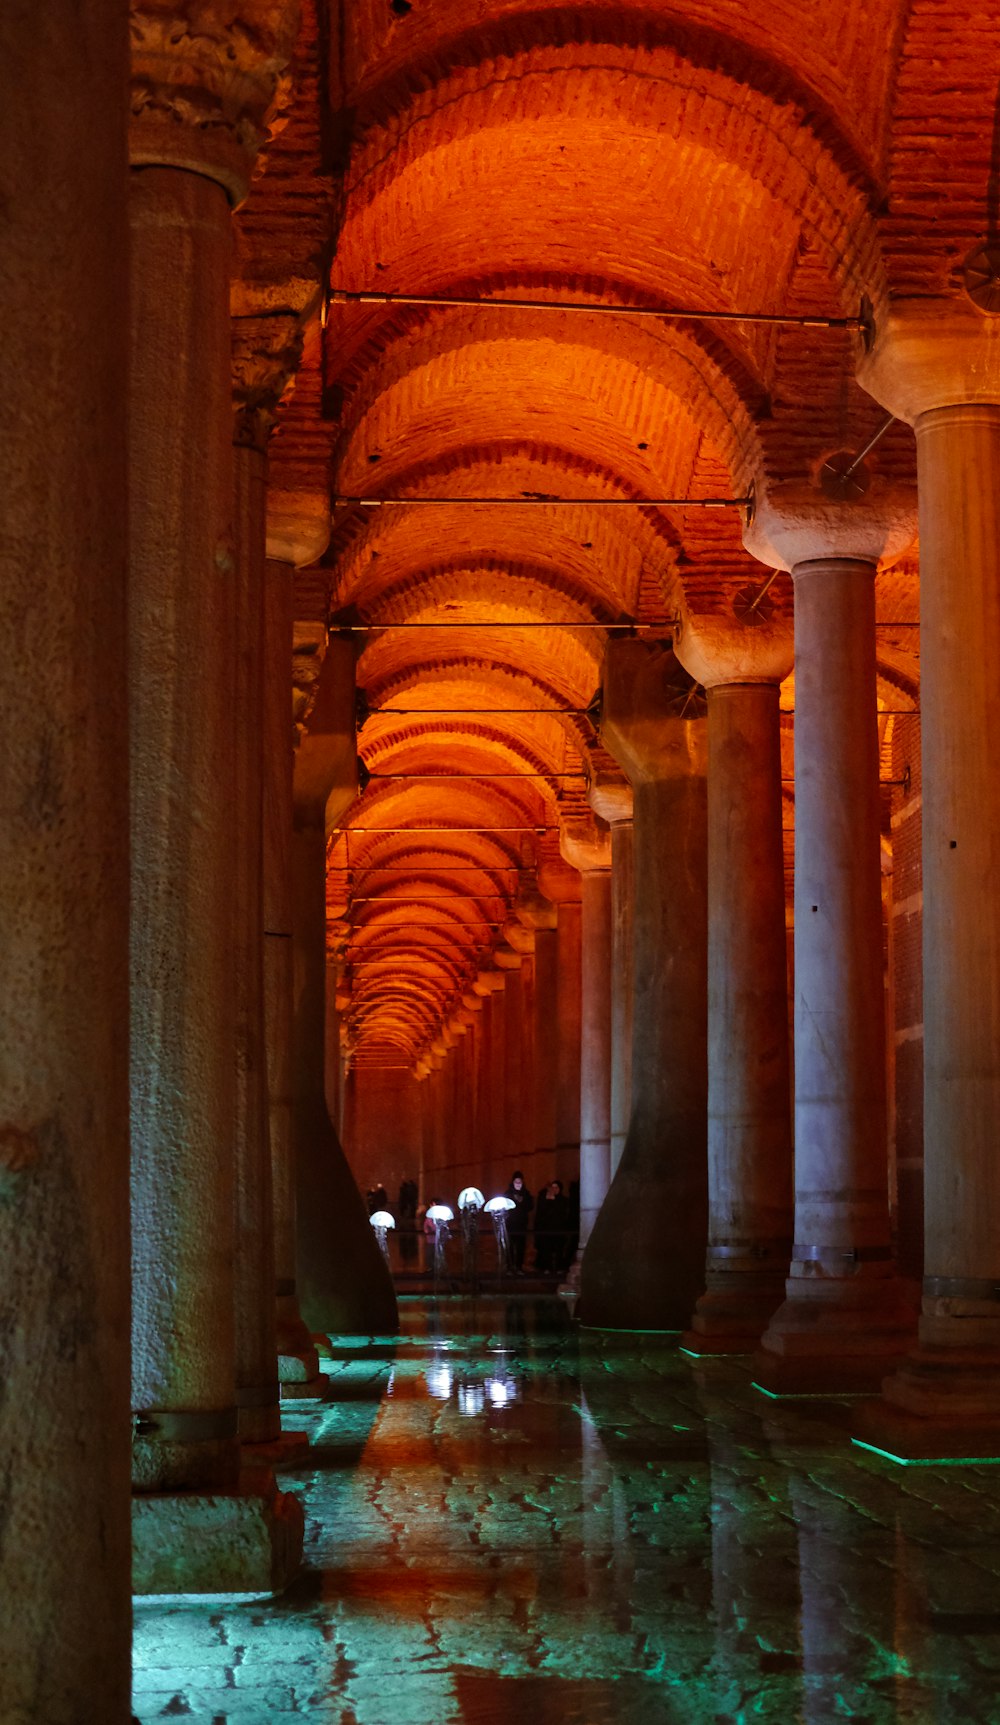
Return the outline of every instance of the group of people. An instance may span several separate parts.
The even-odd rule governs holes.
[[[517,1272],[523,1271],[532,1214],[534,1210],[534,1270],[542,1274],[564,1274],[569,1267],[575,1253],[579,1226],[577,1203],[575,1215],[572,1197],[564,1193],[562,1180],[552,1179],[539,1194],[537,1203],[527,1188],[521,1170],[516,1170],[505,1193],[515,1207],[508,1213],[507,1226],[510,1247],[511,1267]]]
[[[537,1201],[527,1187],[521,1170],[515,1170],[505,1194],[514,1206],[506,1215],[511,1270],[524,1274],[529,1235],[534,1234],[534,1257],[530,1269],[542,1275],[562,1275],[568,1270],[576,1251],[579,1227],[578,1184],[567,1194],[560,1179],[553,1179],[539,1193]],[[405,1179],[400,1186],[396,1215],[399,1226],[399,1249],[404,1262],[415,1256],[417,1238],[421,1229],[428,1238],[434,1234],[433,1224],[426,1220],[427,1206],[419,1204],[417,1182]],[[391,1207],[386,1187],[380,1183],[365,1194],[369,1215]],[[431,1205],[443,1201],[432,1197]]]

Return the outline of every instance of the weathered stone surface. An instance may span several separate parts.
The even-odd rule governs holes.
[[[5,1725],[79,1725],[96,1703],[106,1725],[124,1725],[129,1716],[128,1491],[128,845],[126,603],[127,224],[125,167],[127,32],[122,7],[96,0],[45,10],[19,0],[0,9],[0,229],[0,315],[6,347],[0,402],[0,1188],[0,1712]]]
[[[136,1594],[279,1593],[295,1578],[301,1563],[304,1520],[299,1498],[276,1489],[273,1480],[258,1483],[255,1477],[239,1491],[218,1497],[194,1492],[137,1496],[133,1505],[133,1588]]]

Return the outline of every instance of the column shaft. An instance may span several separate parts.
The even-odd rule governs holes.
[[[558,1076],[556,1173],[563,1183],[564,1192],[580,1175],[581,1097],[581,1032],[582,1010],[581,955],[581,905],[579,901],[564,901],[559,904],[557,931],[558,975],[558,1023],[557,1072]]]
[[[581,1023],[580,1154],[580,1251],[584,1249],[610,1184],[611,1172],[612,941],[612,871],[593,869],[581,873],[582,897],[581,959],[582,1018]]]
[[[593,1228],[582,1265],[578,1315],[584,1324],[615,1328],[680,1329],[687,1321],[702,1281],[707,1228],[706,1135],[707,1098],[706,997],[706,787],[701,723],[685,723],[687,767],[672,777],[642,780],[634,785],[634,1000],[631,1122],[622,1161]],[[664,720],[664,739],[677,721]]]
[[[795,919],[795,1241],[786,1299],[764,1336],[758,1371],[770,1389],[863,1388],[877,1382],[904,1347],[911,1318],[893,1267],[889,1233],[885,1049],[873,563],[839,556],[795,566],[795,780],[796,804]]]
[[[538,927],[535,932],[535,1010],[534,1015],[535,1077],[535,1154],[532,1172],[535,1192],[555,1176],[558,1138],[558,972],[557,929]]]
[[[235,600],[231,531],[232,483],[229,325],[230,215],[225,191],[209,179],[182,170],[152,167],[132,172],[130,475],[131,580],[129,593],[132,805],[133,1397],[140,1419],[133,1455],[133,1481],[143,1491],[232,1486],[237,1472],[233,1294],[233,993],[232,658]]]
[[[0,9],[4,98],[0,110],[4,257],[0,272],[0,312],[9,353],[0,400],[0,600],[4,645],[0,674],[0,935],[4,980],[0,1002],[0,1432],[4,1476],[0,1565],[0,1711],[6,1719],[74,1725],[98,1712],[107,1725],[129,1721],[130,1617],[128,1266],[128,816],[126,679],[126,19],[124,7],[103,0],[45,12],[24,4]]]
[[[293,744],[291,702],[293,626],[293,570],[290,564],[268,560],[265,583],[264,700],[265,757],[264,768],[264,980],[269,1100],[269,1130],[273,1185],[276,1310],[279,1375],[283,1382],[308,1381],[318,1374],[318,1355],[299,1311],[296,1290],[297,1261],[294,1144],[293,993],[292,833],[293,825]]]
[[[624,1149],[631,1112],[633,980],[634,832],[632,820],[612,822],[612,1030],[610,1178],[614,1178]]]
[[[792,1169],[780,742],[778,683],[722,683],[708,689],[708,1138],[709,1234],[706,1293],[697,1304],[690,1347],[735,1352],[760,1335],[781,1301],[792,1245]]]
[[[236,546],[235,687],[232,727],[235,745],[231,816],[236,836],[232,893],[235,924],[235,1130],[236,1251],[234,1256],[236,1349],[235,1362],[239,1432],[243,1441],[270,1441],[280,1434],[276,1357],[273,1217],[263,985],[262,875],[263,865],[263,714],[261,698],[266,510],[266,456],[258,449],[239,445],[235,446],[234,533]]]

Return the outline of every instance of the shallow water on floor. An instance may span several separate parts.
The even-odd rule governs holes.
[[[337,1337],[329,1370],[334,1401],[292,1404],[285,1423],[310,1433],[310,1455],[281,1479],[304,1498],[307,1521],[305,1573],[278,1601],[136,1603],[135,1712],[142,1725],[182,1717],[202,1725],[278,1725],[302,1718],[330,1725],[808,1725],[849,1719],[874,1725],[1000,1725],[1000,1468],[898,1468],[849,1444],[850,1403],[772,1401],[753,1390],[747,1360],[696,1361],[653,1336],[603,1338],[575,1330],[557,1300],[401,1301],[402,1336],[373,1342]]]

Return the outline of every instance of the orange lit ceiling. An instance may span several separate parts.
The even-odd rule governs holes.
[[[323,251],[318,209],[334,212],[333,288],[855,318],[864,294],[880,309],[888,293],[953,289],[961,257],[982,234],[990,186],[990,137],[1000,40],[997,18],[925,2],[838,0],[821,9],[796,1],[613,5],[597,0],[348,0],[322,20],[305,4],[296,98],[240,223],[244,273],[304,275]],[[329,551],[298,579],[299,619],[365,621],[357,675],[372,710],[359,739],[371,782],[330,847],[329,901],[354,971],[348,1034],[361,1063],[410,1064],[436,1036],[509,920],[521,868],[557,854],[559,821],[584,806],[585,774],[604,758],[585,710],[598,688],[607,626],[624,618],[667,625],[679,610],[717,610],[767,575],[742,549],[740,510],[451,506],[334,509]],[[754,474],[777,480],[813,475],[831,450],[862,448],[884,417],[853,381],[857,333],[693,318],[668,323],[573,312],[333,304],[281,414],[272,452],[272,482],[290,487],[328,467],[334,496],[461,498],[522,495],[597,498],[744,496]],[[917,574],[913,562],[879,576],[881,704],[888,714],[915,703]],[[870,459],[892,477],[912,475],[912,437],[895,426]],[[791,585],[781,576],[769,597],[788,612]]]

